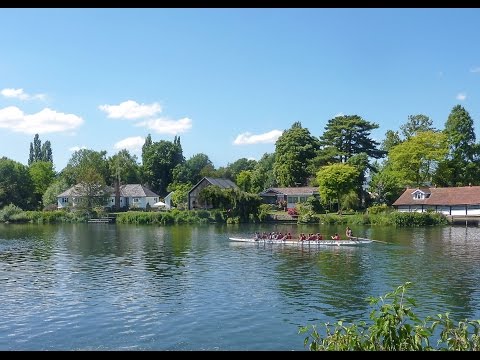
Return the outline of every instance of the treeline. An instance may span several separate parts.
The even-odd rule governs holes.
[[[468,112],[458,104],[451,111],[447,118],[443,129],[434,129],[431,118],[422,114],[408,116],[406,122],[397,130],[388,130],[383,141],[377,142],[371,137],[371,131],[378,128],[378,124],[368,121],[357,115],[346,115],[334,117],[327,122],[323,134],[313,134],[299,122],[294,123],[277,139],[274,153],[266,153],[258,161],[242,158],[224,167],[215,168],[207,154],[198,153],[188,159],[184,157],[180,137],[175,136],[173,141],[153,141],[149,133],[142,148],[141,160],[124,149],[111,156],[107,156],[107,152],[81,149],[73,153],[65,168],[58,172],[54,169],[52,148],[48,139],[43,145],[37,133],[30,147],[28,166],[4,157],[0,159],[0,209],[10,203],[24,210],[56,209],[56,196],[75,184],[110,186],[120,183],[142,183],[162,197],[174,190],[173,203],[179,209],[186,208],[188,191],[204,176],[226,178],[235,182],[245,194],[256,194],[270,187],[309,186],[319,186],[323,209],[333,212],[349,209],[361,210],[376,204],[392,205],[406,186],[463,186],[480,184],[480,145],[476,141],[473,121]]]

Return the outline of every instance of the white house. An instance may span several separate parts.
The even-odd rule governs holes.
[[[120,194],[120,207],[132,209],[138,208],[139,209],[145,209],[147,204],[151,206],[159,200],[159,196],[146,187],[140,184],[126,184],[120,186],[119,190]],[[85,193],[83,190],[81,185],[77,184],[57,196],[57,206],[59,209],[67,207],[73,207],[78,206],[81,202],[85,201]],[[102,190],[99,191],[99,196],[107,195],[108,197],[107,201],[105,204],[106,207],[114,207],[115,203],[115,189],[107,186]]]
[[[393,204],[397,211],[404,212],[414,212],[435,211],[446,215],[461,216],[480,216],[480,186],[465,186],[463,187],[448,187],[442,188],[430,187],[408,188],[404,192]]]

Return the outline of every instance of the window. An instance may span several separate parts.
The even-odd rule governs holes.
[[[416,192],[414,195],[414,199],[419,200],[424,199],[424,194],[420,192]]]
[[[68,203],[68,198],[66,197],[62,199],[64,203]]]
[[[139,202],[139,198],[133,198],[133,202],[135,203]]]

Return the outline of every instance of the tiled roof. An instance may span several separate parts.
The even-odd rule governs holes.
[[[430,194],[429,198],[422,199],[413,199],[413,194],[418,188],[407,188],[404,192],[393,204],[394,206],[407,205],[445,205],[449,206],[456,205],[469,205],[480,204],[480,186],[466,186],[464,187],[434,188],[421,188],[419,189]]]
[[[270,192],[274,192],[279,194],[283,194],[288,196],[291,195],[312,195],[317,194],[319,193],[318,188],[319,187],[273,187],[266,190],[260,194],[266,196]]]

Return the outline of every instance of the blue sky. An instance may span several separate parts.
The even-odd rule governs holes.
[[[56,171],[63,170],[75,149],[106,150],[109,157],[125,147],[140,159],[143,140],[150,133],[154,141],[171,140],[179,134],[185,158],[201,152],[207,154],[217,168],[243,157],[258,159],[266,152],[274,152],[274,141],[297,120],[315,136],[321,135],[328,120],[338,115],[358,115],[381,126],[371,134],[376,140],[382,141],[387,130],[396,130],[407,121],[408,115],[425,114],[433,120],[435,127],[442,129],[453,106],[461,103],[474,119],[478,138],[480,127],[480,9],[159,9],[0,9],[0,31],[3,35],[0,44],[0,155],[27,164],[30,143],[37,132],[43,142],[50,139]]]

